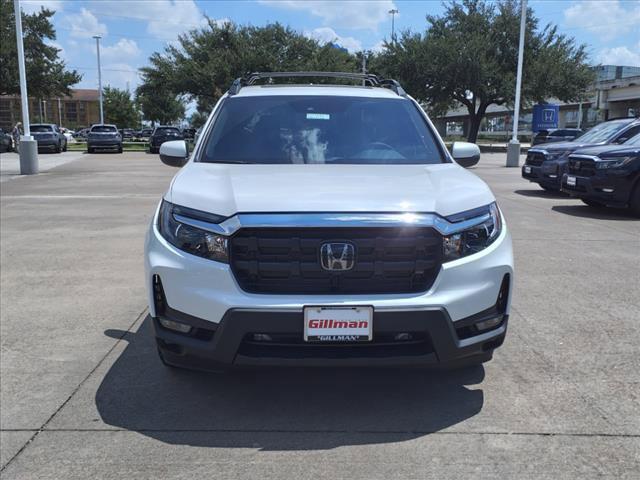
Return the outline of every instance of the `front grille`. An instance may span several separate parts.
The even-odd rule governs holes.
[[[230,240],[230,264],[236,279],[243,290],[252,293],[295,294],[355,294],[414,293],[426,291],[431,287],[439,271],[442,261],[442,237],[433,228],[392,228],[365,227],[361,228],[252,228],[240,229]],[[328,242],[348,242],[355,246],[355,264],[350,271],[328,271],[322,268],[320,261],[321,245]]]
[[[541,166],[545,159],[545,157],[543,153],[539,152],[533,152],[529,151],[526,158],[526,162],[524,162],[528,165],[537,166]]]
[[[595,161],[591,159],[578,159],[570,158],[569,162],[568,171],[571,174],[586,177],[594,176],[596,174],[596,170]]]

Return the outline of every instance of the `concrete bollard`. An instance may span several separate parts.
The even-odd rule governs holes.
[[[519,167],[520,151],[520,143],[516,141],[510,140],[507,146],[507,154],[506,167]]]
[[[39,172],[38,165],[38,152],[37,141],[32,138],[34,137],[22,137],[19,144],[20,172],[23,175],[37,174]]]

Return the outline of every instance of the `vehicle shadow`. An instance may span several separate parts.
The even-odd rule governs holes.
[[[587,218],[602,220],[633,221],[639,221],[640,219],[627,209],[604,207],[592,207],[582,204],[577,205],[557,205],[552,207],[552,210],[557,212],[576,217]]]
[[[537,198],[547,198],[551,199],[555,198],[562,199],[570,198],[568,195],[560,191],[552,191],[540,189],[533,190],[515,190],[514,193],[523,196]]]
[[[128,345],[106,374],[96,393],[95,402],[103,421],[114,427],[134,431],[167,443],[207,447],[252,448],[258,446],[264,450],[299,450],[328,449],[340,446],[403,441],[423,436],[450,427],[479,413],[483,405],[483,391],[477,387],[471,389],[466,386],[480,383],[484,377],[484,368],[480,366],[456,371],[435,371],[420,369],[273,369],[238,370],[216,374],[174,369],[163,366],[157,356],[149,316],[136,333],[107,330],[106,335],[127,341]]]

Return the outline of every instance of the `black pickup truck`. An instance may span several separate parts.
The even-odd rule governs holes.
[[[640,118],[623,118],[604,122],[597,125],[575,140],[570,142],[563,142],[537,145],[529,149],[525,163],[522,168],[522,177],[532,182],[538,183],[545,190],[559,191],[561,187],[561,180],[567,168],[569,155],[582,148],[614,144],[622,144],[640,132]]]
[[[627,207],[631,209],[634,214],[640,216],[640,133],[622,145],[612,145],[580,149],[569,156],[568,171],[562,177],[562,191],[579,198],[589,206],[600,207],[604,206]]]

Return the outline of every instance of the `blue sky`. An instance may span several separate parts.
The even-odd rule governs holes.
[[[174,0],[21,0],[25,11],[38,10],[41,5],[56,11],[53,22],[57,32],[56,45],[69,66],[80,71],[84,76],[79,88],[97,88],[97,73],[94,34],[102,34],[103,84],[133,90],[139,82],[138,68],[145,65],[150,54],[161,50],[182,32],[202,25],[205,15],[220,21],[257,25],[278,21],[322,42],[335,41],[351,51],[380,48],[381,42],[391,34],[390,9],[399,9],[395,24],[397,30],[424,31],[426,14],[443,13],[442,1],[392,0],[366,1],[259,0],[253,1]],[[592,63],[640,66],[640,0],[561,1],[555,0],[530,0],[529,4],[543,23],[556,23],[561,31],[587,44]]]

